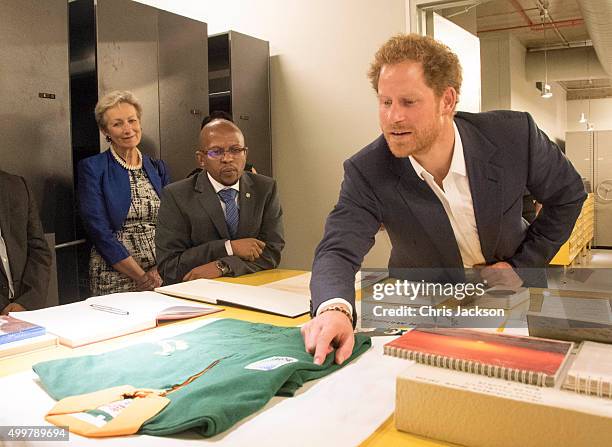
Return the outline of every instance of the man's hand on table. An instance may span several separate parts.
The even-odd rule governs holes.
[[[215,262],[214,261],[199,266],[194,268],[183,277],[183,281],[189,281],[197,279],[214,279],[222,276],[220,271]]]
[[[15,312],[26,311],[26,309],[18,303],[14,302],[11,302],[13,303],[9,303],[1,312],[1,315],[8,315],[9,312]]]
[[[352,323],[348,317],[342,312],[335,310],[326,311],[323,309],[318,316],[302,326],[301,331],[305,346],[306,351],[314,355],[314,363],[321,366],[328,354],[336,348],[335,359],[335,363],[342,364],[352,353],[355,341]]]
[[[523,281],[508,262],[498,262],[494,264],[485,266],[479,271],[481,279],[485,281],[488,286],[500,286],[507,287],[514,290],[522,286]]]

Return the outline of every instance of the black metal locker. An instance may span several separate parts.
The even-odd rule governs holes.
[[[70,107],[68,61],[68,8],[66,0],[50,0],[42,2],[34,0],[2,0],[0,7],[0,169],[25,177],[32,189],[38,205],[45,234],[50,245],[56,245],[57,279],[54,263],[48,301],[50,305],[58,303],[58,282],[60,300],[72,300],[78,298],[76,257],[75,248],[69,244],[75,239],[73,204],[74,200],[72,158],[70,147]]]

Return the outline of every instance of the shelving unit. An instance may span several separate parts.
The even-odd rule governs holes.
[[[143,132],[139,148],[148,155],[162,159],[167,163],[172,180],[184,178],[196,165],[193,150],[197,146],[201,120],[208,114],[208,91],[207,24],[202,22],[129,0],[75,0],[69,3],[71,45],[70,58],[72,126],[75,164],[80,159],[107,149],[108,143],[101,139],[93,115],[93,109],[99,97],[113,90],[131,90],[143,106],[142,126]]]
[[[249,149],[248,161],[254,165],[258,173],[271,176],[272,172],[270,118],[269,59],[269,42],[233,31],[230,31],[208,37],[208,59],[209,111],[221,110],[229,113],[242,131]]]
[[[590,249],[594,234],[594,198],[593,193],[590,193],[583,205],[582,210],[577,220],[573,230],[568,240],[562,246],[550,263],[552,265],[559,265],[566,266],[570,265],[575,261],[578,254],[582,253],[586,254],[586,250]],[[581,260],[578,257],[578,262]]]

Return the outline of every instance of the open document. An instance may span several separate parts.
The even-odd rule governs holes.
[[[236,284],[204,279],[195,280],[156,288],[155,291],[161,293],[183,298],[215,304],[222,304],[235,305],[289,317],[296,317],[310,311],[310,301],[309,296],[265,287]]]
[[[203,305],[199,303],[188,304],[190,309],[186,309],[185,301],[153,292],[127,292],[94,297],[79,302],[32,311],[12,313],[14,317],[46,328],[47,332],[58,336],[61,344],[72,348],[107,339],[152,328],[160,321],[177,319],[178,313],[187,318],[204,315],[221,311],[221,309]]]

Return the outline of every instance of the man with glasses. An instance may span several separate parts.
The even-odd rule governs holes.
[[[224,111],[219,110],[215,110],[210,113],[210,115],[206,116],[203,120],[201,124],[201,130],[209,123],[214,120],[223,119],[234,123],[232,116],[228,113]],[[201,157],[202,153],[200,150],[196,150],[196,162],[198,165],[198,167],[191,171],[186,177],[190,177],[194,175],[199,174],[203,169],[204,162],[203,162]],[[249,171],[257,174],[255,167],[251,164],[247,162],[245,165],[245,171]]]
[[[268,177],[244,171],[248,152],[242,132],[234,123],[225,119],[214,119],[202,128],[200,135],[200,146],[196,154],[204,169],[198,174],[167,186],[163,191],[156,232],[156,251],[159,271],[166,284],[202,278],[212,279],[222,276],[236,276],[276,267],[280,261],[280,254],[284,244],[282,214],[275,181]]]

